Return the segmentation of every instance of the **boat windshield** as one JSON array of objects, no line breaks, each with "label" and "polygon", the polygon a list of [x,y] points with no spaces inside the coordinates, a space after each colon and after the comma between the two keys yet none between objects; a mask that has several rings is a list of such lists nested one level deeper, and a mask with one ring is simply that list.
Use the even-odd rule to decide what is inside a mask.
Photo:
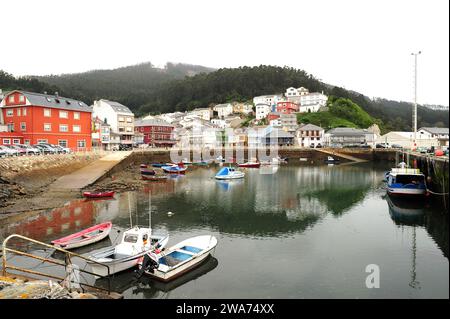
[{"label": "boat windshield", "polygon": [[136,234],[126,234],[124,238],[124,242],[131,243],[136,243],[138,239],[138,235]]},{"label": "boat windshield", "polygon": [[396,178],[396,183],[407,184],[416,184],[423,183],[424,181],[424,176],[422,175],[397,175]]}]

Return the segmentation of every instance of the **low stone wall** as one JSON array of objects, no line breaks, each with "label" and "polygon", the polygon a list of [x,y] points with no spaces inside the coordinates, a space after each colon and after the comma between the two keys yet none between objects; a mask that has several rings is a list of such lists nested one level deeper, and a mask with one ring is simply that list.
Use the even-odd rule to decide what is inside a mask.
[{"label": "low stone wall", "polygon": [[85,164],[87,164],[107,154],[104,152],[78,152],[80,153],[31,156],[25,156],[2,158],[0,160],[0,177],[10,180],[12,180],[22,175],[28,174],[34,171],[40,171],[51,170],[56,168],[73,167],[79,167]]}]

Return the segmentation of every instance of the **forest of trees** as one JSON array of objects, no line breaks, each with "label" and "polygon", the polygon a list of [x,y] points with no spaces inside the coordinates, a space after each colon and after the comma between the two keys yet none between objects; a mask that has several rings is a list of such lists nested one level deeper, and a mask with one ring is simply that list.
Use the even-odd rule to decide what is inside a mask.
[{"label": "forest of trees", "polygon": [[[266,66],[214,69],[193,65],[168,63],[164,68],[156,68],[150,62],[111,70],[96,70],[83,73],[16,78],[0,70],[0,89],[21,89],[39,92],[46,91],[50,93],[57,91],[63,96],[79,99],[89,104],[100,98],[115,100],[129,107],[138,116],[147,114],[190,110],[197,107],[204,107],[214,104],[233,101],[250,102],[254,96],[279,93],[283,93],[289,87],[306,87],[312,92],[320,92],[340,98],[348,99],[359,106],[387,130],[407,131],[411,129],[412,108],[410,103],[393,101],[379,98],[372,100],[362,94],[323,83],[307,72],[289,67]],[[435,111],[418,106],[418,126],[428,126],[449,127],[448,111]]]}]

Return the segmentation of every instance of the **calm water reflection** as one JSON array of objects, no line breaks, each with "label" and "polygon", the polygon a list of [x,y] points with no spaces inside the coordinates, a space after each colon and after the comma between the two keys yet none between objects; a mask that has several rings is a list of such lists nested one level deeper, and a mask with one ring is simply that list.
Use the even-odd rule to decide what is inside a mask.
[{"label": "calm water reflection", "polygon": [[[165,182],[150,182],[143,192],[131,192],[118,195],[115,200],[90,201],[79,200],[30,220],[0,229],[1,237],[16,232],[45,242],[99,222],[112,220],[116,228],[106,245],[117,241],[121,233],[116,232],[127,228],[131,223],[148,224],[148,192],[152,194],[152,225],[155,232],[170,232],[171,238],[169,245],[192,236],[212,233],[219,241],[214,257],[193,272],[172,283],[163,284],[147,279],[137,282],[132,272],[119,274],[114,279],[113,286],[128,298],[423,298],[449,298],[448,273],[448,219],[442,209],[423,202],[407,202],[389,198],[386,194],[382,180],[386,167],[375,168],[370,165],[336,166],[283,166],[279,168],[249,169],[243,181],[216,181],[213,177],[218,168],[201,168]],[[367,264],[378,264],[381,272],[381,288],[368,290],[365,285],[366,275],[365,269]],[[175,213],[170,218],[168,211]],[[98,281],[99,286],[106,284]]]}]

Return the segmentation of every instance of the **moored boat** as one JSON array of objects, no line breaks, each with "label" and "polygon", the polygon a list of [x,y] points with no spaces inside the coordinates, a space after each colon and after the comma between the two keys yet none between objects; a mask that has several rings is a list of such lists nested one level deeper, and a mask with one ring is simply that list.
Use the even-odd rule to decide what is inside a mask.
[{"label": "moored boat", "polygon": [[71,249],[85,246],[102,240],[108,236],[112,228],[112,223],[108,221],[104,223],[96,225],[78,232],[62,238],[55,240],[51,242],[54,246],[59,247],[65,249]]},{"label": "moored boat", "polygon": [[151,169],[153,168],[147,167],[149,166],[145,164],[141,164],[140,167],[140,174],[143,175],[154,175],[156,174],[155,170]]},{"label": "moored boat", "polygon": [[164,251],[147,253],[139,261],[139,275],[144,273],[158,280],[166,282],[174,279],[199,266],[213,251],[217,244],[217,239],[213,236],[207,235],[189,238],[175,245]]},{"label": "moored boat", "polygon": [[238,164],[239,167],[248,168],[259,168],[261,165],[261,163],[257,162],[248,162],[244,163]]},{"label": "moored boat", "polygon": [[89,259],[98,263],[90,262],[88,261],[93,273],[100,277],[108,276],[108,266],[110,275],[135,267],[138,263],[139,258],[151,251],[157,249],[161,249],[165,247],[169,239],[169,236],[162,236],[152,235],[151,229],[137,226],[124,232],[121,243],[117,245],[93,253],[88,256]]},{"label": "moored boat", "polygon": [[170,174],[185,174],[185,173],[187,169],[186,167],[183,167],[179,165],[168,165],[162,167],[163,171]]},{"label": "moored boat", "polygon": [[425,176],[419,169],[401,167],[399,168],[392,168],[387,177],[387,190],[388,194],[394,195],[411,196],[422,196],[427,194]]},{"label": "moored boat", "polygon": [[215,178],[221,180],[236,179],[243,178],[245,175],[245,173],[240,171],[235,170],[235,168],[231,167],[223,167],[215,176]]},{"label": "moored boat", "polygon": [[87,198],[106,198],[113,197],[115,193],[114,191],[110,191],[96,192],[85,191],[84,193],[83,191],[83,196]]},{"label": "moored boat", "polygon": [[160,181],[167,180],[168,176],[166,175],[141,175],[141,177],[143,180],[156,181]]},{"label": "moored boat", "polygon": [[152,167],[160,168],[167,165],[166,163],[152,163],[152,165],[151,163]]},{"label": "moored boat", "polygon": [[339,158],[335,158],[331,156],[326,156],[328,157],[324,160],[325,162],[326,163],[331,164],[335,164],[340,162]]}]

